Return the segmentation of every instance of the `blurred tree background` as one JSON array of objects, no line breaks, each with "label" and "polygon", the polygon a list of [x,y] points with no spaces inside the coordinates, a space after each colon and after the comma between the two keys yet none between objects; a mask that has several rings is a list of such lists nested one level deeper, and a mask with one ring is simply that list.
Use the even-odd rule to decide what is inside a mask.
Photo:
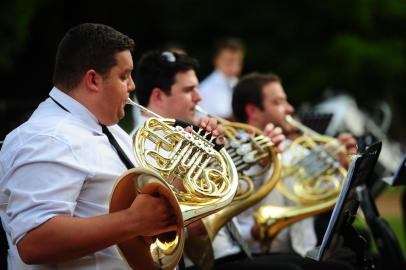
[{"label": "blurred tree background", "polygon": [[221,1],[181,0],[123,0],[119,2],[63,0],[58,1],[44,0],[3,0],[0,5],[0,77],[2,84],[0,107],[2,118],[1,138],[29,116],[30,112],[46,97],[52,86],[52,71],[57,44],[68,28],[83,22],[97,22],[110,25],[135,39],[137,46],[134,56],[135,60],[146,50],[157,48],[167,41],[181,42],[191,55],[199,59],[201,66],[199,77],[204,78],[212,69],[212,46],[215,39],[225,36],[237,36],[246,42],[247,52],[243,73],[254,71],[273,71],[282,77],[291,102],[297,107],[306,101],[312,104],[321,100],[325,89],[344,90],[355,98],[360,106],[369,107],[383,100],[390,104],[394,117],[390,132],[392,138],[405,143],[406,128],[403,122],[406,115],[406,80],[406,0],[341,0],[319,1],[310,0],[294,1],[225,0]]}]

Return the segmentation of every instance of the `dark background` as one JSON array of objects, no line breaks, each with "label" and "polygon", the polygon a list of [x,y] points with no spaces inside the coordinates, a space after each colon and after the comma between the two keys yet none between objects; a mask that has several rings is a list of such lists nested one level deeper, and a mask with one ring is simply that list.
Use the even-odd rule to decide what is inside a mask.
[{"label": "dark background", "polygon": [[[362,108],[371,109],[382,100],[389,103],[394,114],[389,136],[405,144],[406,88],[406,0],[375,1],[371,0],[331,0],[327,1],[305,0],[268,1],[246,0],[222,1],[182,0],[144,0],[100,1],[2,0],[0,4],[0,78],[1,82],[0,109],[2,125],[0,132],[0,141],[13,128],[27,118],[32,110],[46,97],[52,86],[51,80],[55,53],[58,42],[69,28],[83,22],[97,22],[107,24],[132,37],[136,41],[135,61],[147,50],[160,47],[166,41],[179,41],[190,54],[200,60],[201,67],[199,77],[204,78],[212,69],[211,62],[213,40],[223,36],[238,36],[246,42],[247,51],[243,74],[253,71],[273,71],[281,76],[290,100],[295,106],[300,106],[305,102],[312,104],[322,100],[325,89],[331,89],[335,92],[344,91],[353,96]],[[130,129],[131,117],[129,113],[122,123],[126,129]]]}]

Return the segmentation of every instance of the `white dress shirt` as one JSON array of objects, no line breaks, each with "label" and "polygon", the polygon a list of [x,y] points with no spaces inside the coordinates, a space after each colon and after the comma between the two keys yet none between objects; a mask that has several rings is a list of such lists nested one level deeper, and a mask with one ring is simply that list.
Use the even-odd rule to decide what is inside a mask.
[{"label": "white dress shirt", "polygon": [[199,89],[203,98],[199,105],[206,111],[210,114],[216,116],[224,118],[228,118],[232,116],[232,104],[233,87],[237,84],[238,78],[229,78],[225,76],[221,71],[215,70],[205,79],[199,84]]},{"label": "white dress shirt", "polygon": [[[113,246],[84,257],[66,262],[47,265],[27,265],[20,259],[16,246],[17,242],[28,232],[55,216],[63,215],[77,217],[90,217],[102,215],[108,213],[109,200],[112,189],[117,179],[126,169],[108,139],[104,134],[96,118],[90,111],[77,101],[54,87],[49,95],[69,111],[60,108],[50,97],[41,103],[31,116],[29,120],[10,133],[6,138],[0,154],[0,214],[10,247],[8,257],[8,266],[10,270],[17,269],[90,269],[94,270],[111,269],[129,269],[119,254],[117,248]],[[129,158],[135,163],[132,153],[132,147],[130,138],[117,124],[109,127],[109,129]]]},{"label": "white dress shirt", "polygon": [[[215,259],[218,259],[224,257],[233,255],[242,252],[241,248],[239,246],[232,238],[229,232],[224,225],[218,232],[213,241],[212,245]],[[239,231],[241,231],[241,230],[240,226],[236,217],[235,217],[229,222],[233,222],[235,224]]]}]

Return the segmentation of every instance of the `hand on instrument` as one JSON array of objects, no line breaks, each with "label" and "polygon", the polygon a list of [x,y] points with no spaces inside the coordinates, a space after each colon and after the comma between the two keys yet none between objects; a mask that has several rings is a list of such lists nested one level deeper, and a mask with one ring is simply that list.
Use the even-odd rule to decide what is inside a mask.
[{"label": "hand on instrument", "polygon": [[357,153],[357,142],[356,140],[351,134],[347,133],[340,133],[337,138],[337,139],[341,144],[345,146],[347,151],[346,155],[342,153],[338,153],[338,159],[340,163],[343,167],[348,168],[349,164],[349,156]]},{"label": "hand on instrument", "polygon": [[155,236],[166,232],[175,231],[177,227],[177,218],[173,208],[168,201],[168,200],[163,197],[157,197],[147,194],[139,194],[133,202],[129,210],[130,215],[133,215],[134,225],[139,233],[139,235],[148,236]]},{"label": "hand on instrument", "polygon": [[[218,124],[217,120],[214,118],[204,117],[199,120],[198,126],[206,131],[211,133],[212,136],[216,137],[216,143],[219,145],[223,145],[225,142],[224,135],[224,131],[222,125]],[[189,127],[184,130],[189,131],[191,131],[191,127]]]},{"label": "hand on instrument", "polygon": [[349,133],[340,133],[337,138],[338,141],[345,146],[349,155],[353,155],[357,153],[357,142],[355,138]]},{"label": "hand on instrument", "polygon": [[278,151],[281,151],[280,144],[286,139],[283,133],[281,128],[276,126],[271,123],[270,123],[268,124],[267,124],[264,130],[265,135],[269,137],[275,145],[277,147]]}]

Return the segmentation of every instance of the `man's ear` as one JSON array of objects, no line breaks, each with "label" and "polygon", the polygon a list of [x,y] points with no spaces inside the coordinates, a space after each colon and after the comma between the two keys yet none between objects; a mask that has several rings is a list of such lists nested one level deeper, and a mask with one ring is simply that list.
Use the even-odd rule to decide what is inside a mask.
[{"label": "man's ear", "polygon": [[245,105],[245,114],[247,115],[247,119],[248,118],[252,117],[257,114],[258,110],[258,107],[251,103],[247,103],[249,104]]},{"label": "man's ear", "polygon": [[252,120],[257,118],[258,114],[258,113],[260,110],[257,106],[251,103],[247,103],[249,104],[245,105],[245,113],[248,119]]},{"label": "man's ear", "polygon": [[162,101],[162,100],[164,93],[160,88],[154,88],[151,92],[150,98],[150,102],[154,104],[158,104],[159,105]]},{"label": "man's ear", "polygon": [[87,71],[84,77],[84,81],[86,88],[90,90],[91,91],[97,91],[99,90],[99,86],[102,79],[102,77],[94,70],[92,69]]}]

